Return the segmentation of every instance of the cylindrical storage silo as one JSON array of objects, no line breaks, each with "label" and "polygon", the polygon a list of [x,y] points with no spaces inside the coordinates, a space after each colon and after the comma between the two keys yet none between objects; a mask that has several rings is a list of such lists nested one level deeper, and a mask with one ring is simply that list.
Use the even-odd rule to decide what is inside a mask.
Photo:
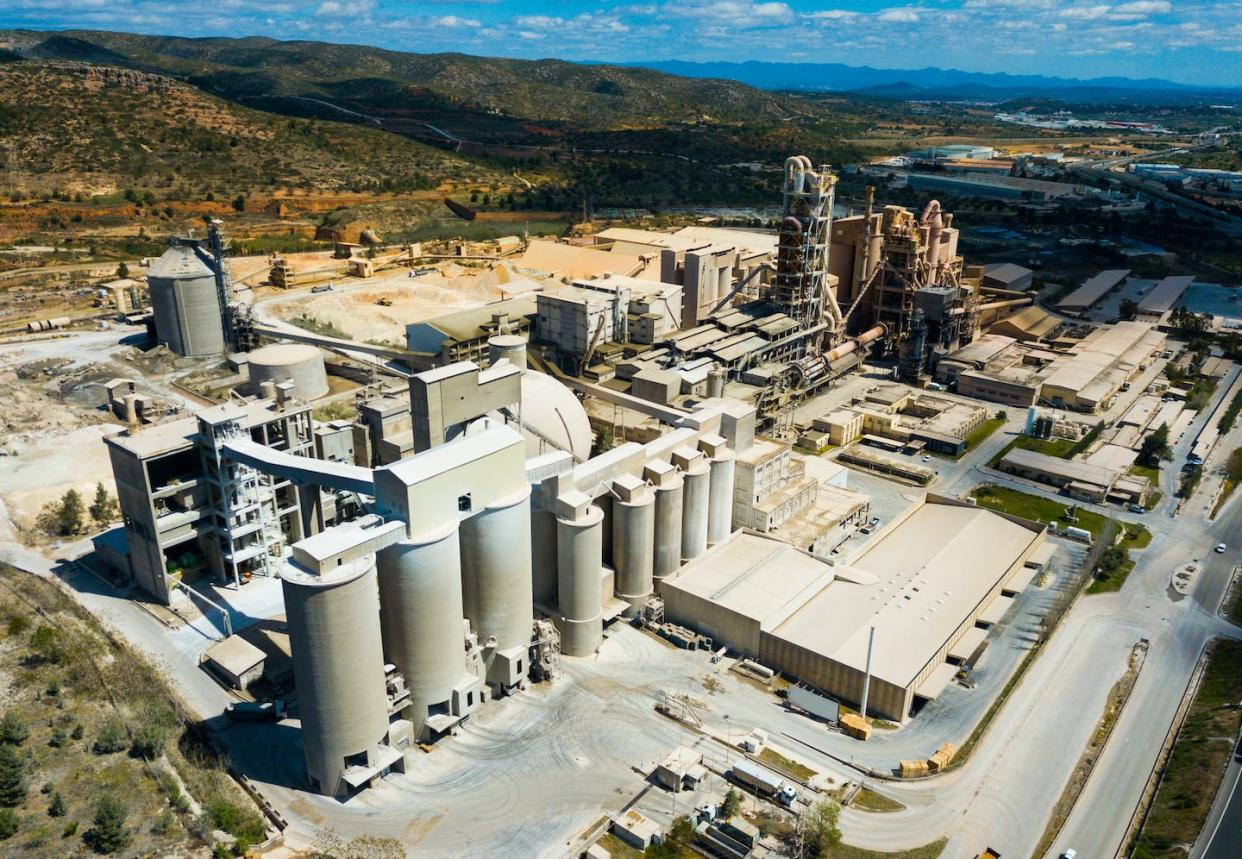
[{"label": "cylindrical storage silo", "polygon": [[523,370],[527,369],[527,359],[526,354],[527,344],[526,339],[518,335],[500,334],[491,337],[488,341],[488,348],[489,364],[494,364],[501,359],[507,359],[515,366]]},{"label": "cylindrical storage silo", "polygon": [[658,581],[674,573],[681,564],[683,502],[684,487],[682,474],[669,463],[657,461],[647,465],[645,475],[652,484],[655,494],[653,569],[653,579]]},{"label": "cylindrical storage silo", "polygon": [[303,401],[310,401],[326,395],[329,390],[323,356],[319,349],[308,344],[288,343],[279,343],[262,347],[249,353],[247,359],[250,381],[253,388],[260,391],[266,381],[278,384],[288,382],[294,385],[293,395]]},{"label": "cylindrical storage silo", "polygon": [[366,754],[387,739],[388,715],[383,651],[378,620],[380,610],[377,590],[375,554],[369,554],[317,575],[287,564],[281,576],[307,770],[313,789],[328,796],[346,792],[342,777],[348,758]]},{"label": "cylindrical storage silo", "polygon": [[624,614],[632,618],[652,594],[653,578],[655,514],[655,495],[641,478],[626,475],[613,482],[613,564],[615,572],[615,590],[618,597],[630,605]]},{"label": "cylindrical storage silo", "polygon": [[687,458],[682,466],[684,486],[683,493],[682,558],[683,562],[693,559],[706,552],[708,529],[710,481],[710,467],[705,458],[696,451],[694,458]]},{"label": "cylindrical storage silo", "polygon": [[434,535],[404,540],[378,553],[378,572],[383,646],[386,657],[400,669],[410,692],[411,719],[416,737],[424,738],[424,727],[430,709],[451,703],[453,688],[463,679],[465,669],[460,558],[457,522]]},{"label": "cylindrical storage silo", "polygon": [[172,245],[148,269],[148,283],[157,341],[181,356],[201,356],[218,355],[225,351],[223,326],[215,273],[208,261],[210,257],[206,253],[188,245]]},{"label": "cylindrical storage silo", "polygon": [[707,541],[709,545],[715,545],[726,540],[732,531],[733,494],[735,467],[735,453],[724,445],[724,440],[720,438],[720,444],[713,445],[709,467],[710,477]]},{"label": "cylindrical storage silo", "polygon": [[718,398],[723,397],[726,374],[724,370],[720,368],[716,368],[709,371],[707,378],[706,394],[708,398]]},{"label": "cylindrical storage silo", "polygon": [[556,521],[561,648],[563,655],[586,656],[595,652],[602,640],[602,534],[603,512],[595,505],[588,505],[573,518],[558,517]]},{"label": "cylindrical storage silo", "polygon": [[[495,502],[460,524],[460,542],[464,614],[471,622],[484,649],[489,681],[496,682],[492,662],[496,653],[529,648],[533,625],[529,485],[516,494]],[[517,682],[511,675],[504,685]],[[515,655],[526,668],[525,660]],[[487,646],[493,638],[495,647]]]}]

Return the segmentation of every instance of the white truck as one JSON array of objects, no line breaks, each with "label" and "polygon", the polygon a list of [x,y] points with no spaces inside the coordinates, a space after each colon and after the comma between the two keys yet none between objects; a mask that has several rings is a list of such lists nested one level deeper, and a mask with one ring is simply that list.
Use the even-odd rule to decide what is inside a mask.
[{"label": "white truck", "polygon": [[749,761],[742,761],[734,764],[731,773],[734,780],[761,796],[774,799],[785,807],[792,807],[797,795],[797,789],[773,773]]}]

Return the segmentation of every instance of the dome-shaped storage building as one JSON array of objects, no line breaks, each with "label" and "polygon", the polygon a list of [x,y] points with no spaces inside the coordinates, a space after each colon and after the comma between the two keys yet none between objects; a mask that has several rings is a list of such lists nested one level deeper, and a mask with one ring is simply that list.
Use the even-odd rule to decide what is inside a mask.
[{"label": "dome-shaped storage building", "polygon": [[[527,441],[527,455],[533,457],[551,450],[561,450],[571,453],[577,461],[584,461],[590,457],[593,435],[587,414],[582,404],[567,386],[546,374],[528,369],[521,377],[520,427],[515,426]],[[465,426],[466,434],[479,433],[498,422],[506,422],[499,412],[492,412]],[[460,428],[449,434],[449,440],[464,431]]]},{"label": "dome-shaped storage building", "polygon": [[147,276],[157,341],[179,355],[192,357],[218,355],[225,351],[225,340],[213,260],[207,253],[193,244],[174,243],[150,266]]},{"label": "dome-shaped storage building", "polygon": [[259,348],[249,353],[247,359],[251,385],[257,389],[265,380],[277,383],[291,382],[294,386],[294,396],[303,401],[310,401],[326,395],[329,390],[323,356],[319,349],[308,344],[288,343],[278,343]]}]

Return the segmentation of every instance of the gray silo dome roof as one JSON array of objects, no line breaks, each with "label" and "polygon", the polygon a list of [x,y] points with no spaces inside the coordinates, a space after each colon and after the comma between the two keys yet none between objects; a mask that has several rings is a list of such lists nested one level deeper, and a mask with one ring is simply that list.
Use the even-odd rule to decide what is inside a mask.
[{"label": "gray silo dome roof", "polygon": [[161,256],[150,265],[147,273],[149,278],[175,279],[179,280],[203,277],[214,277],[214,271],[192,246],[181,245],[172,245]]}]

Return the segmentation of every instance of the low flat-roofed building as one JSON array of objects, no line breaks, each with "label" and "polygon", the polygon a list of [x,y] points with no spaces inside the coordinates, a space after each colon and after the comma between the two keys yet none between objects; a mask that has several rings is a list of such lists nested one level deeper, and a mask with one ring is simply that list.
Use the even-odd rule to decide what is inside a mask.
[{"label": "low flat-roofed building", "polygon": [[1034,273],[1031,269],[1012,263],[991,263],[984,267],[983,286],[993,288],[1017,291],[1025,291],[1031,288]]},{"label": "low flat-roofed building", "polygon": [[659,276],[659,250],[648,249],[646,255],[616,249],[610,250],[550,240],[535,240],[531,241],[522,255],[514,260],[517,266],[544,272],[560,277],[579,278],[596,277],[611,273],[655,279]]},{"label": "low flat-roofed building", "polygon": [[211,671],[234,689],[244,690],[252,683],[262,677],[264,670],[265,654],[261,649],[236,635],[232,635],[210,646],[204,653],[204,660]]},{"label": "low flat-roofed building", "polygon": [[536,312],[536,298],[527,295],[454,312],[406,326],[406,347],[410,352],[432,354],[434,363],[449,364],[470,360],[483,368],[490,363],[488,340],[496,334],[513,334],[529,338],[532,319]]},{"label": "low flat-roofed building", "polygon": [[1094,413],[1107,405],[1126,382],[1130,381],[1163,350],[1166,337],[1146,323],[1135,321],[1125,321],[1095,329],[1068,352],[1048,366],[1040,391],[1040,398],[1056,407]]},{"label": "low flat-roofed building", "polygon": [[1124,281],[1130,274],[1130,270],[1126,269],[1103,270],[1091,277],[1080,286],[1058,302],[1057,306],[1061,311],[1076,312],[1085,311]]},{"label": "low flat-roofed building", "polygon": [[1150,483],[1146,478],[1126,475],[1125,469],[1083,461],[1063,459],[1034,451],[1015,448],[1007,453],[998,464],[999,470],[1025,479],[1059,488],[1072,498],[1097,503],[1113,500],[1125,503],[1142,503],[1150,492]]},{"label": "low flat-roofed building", "polygon": [[1158,321],[1169,312],[1196,278],[1191,276],[1168,276],[1157,282],[1140,300],[1137,308],[1138,318],[1150,321]]},{"label": "low flat-roofed building", "polygon": [[856,704],[861,696],[869,628],[876,627],[868,712],[901,721],[910,714],[916,697],[935,697],[955,670],[946,660],[951,648],[966,634],[1044,539],[1042,526],[951,499],[929,496],[889,523],[847,564],[833,564],[761,535],[740,530],[660,584],[668,618],[695,629],[769,667],[804,681],[841,700]]}]

